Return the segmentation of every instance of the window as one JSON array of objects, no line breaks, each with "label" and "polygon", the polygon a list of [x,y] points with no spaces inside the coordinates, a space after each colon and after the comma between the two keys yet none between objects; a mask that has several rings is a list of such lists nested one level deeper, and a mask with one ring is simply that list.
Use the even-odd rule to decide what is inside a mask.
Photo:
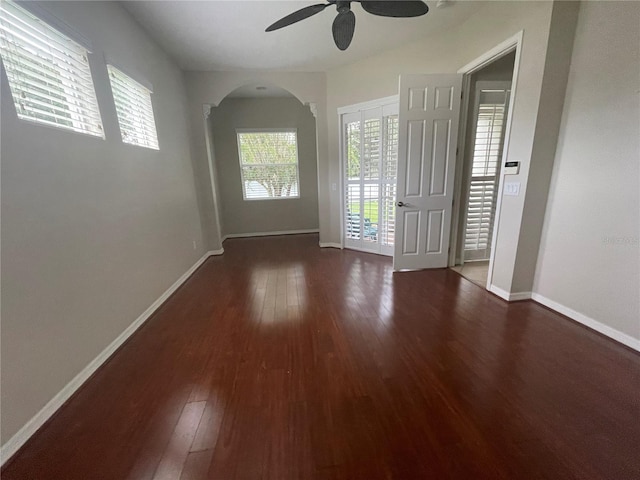
[{"label": "window", "polygon": [[151,91],[113,66],[108,65],[109,76],[115,104],[122,140],[125,143],[144,147],[159,150],[159,147],[151,99]]},{"label": "window", "polygon": [[299,198],[299,185],[297,143],[297,134],[295,130],[261,130],[259,131],[238,131],[237,134],[244,200],[252,200],[294,198]]},{"label": "window", "polygon": [[1,1],[0,6],[0,54],[5,68],[18,117],[25,120],[97,136],[104,138],[102,124],[88,61],[88,51],[78,44],[39,19],[24,9],[9,1]]}]

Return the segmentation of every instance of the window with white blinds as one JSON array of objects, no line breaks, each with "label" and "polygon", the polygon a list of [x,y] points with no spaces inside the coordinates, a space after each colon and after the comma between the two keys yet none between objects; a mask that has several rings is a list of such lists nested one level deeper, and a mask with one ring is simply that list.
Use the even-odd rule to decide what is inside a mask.
[{"label": "window with white blinds", "polygon": [[299,181],[297,139],[297,130],[255,130],[253,131],[237,131],[237,137],[243,192],[243,199],[248,200],[256,200],[294,198],[299,198]]},{"label": "window with white blinds", "polygon": [[122,141],[128,144],[159,150],[158,140],[151,99],[151,91],[113,66],[108,64],[109,77],[115,104]]},{"label": "window with white blinds", "polygon": [[0,6],[0,53],[7,76],[18,117],[22,119],[104,138],[102,123],[88,61],[87,50],[21,7],[10,1],[1,1]]}]

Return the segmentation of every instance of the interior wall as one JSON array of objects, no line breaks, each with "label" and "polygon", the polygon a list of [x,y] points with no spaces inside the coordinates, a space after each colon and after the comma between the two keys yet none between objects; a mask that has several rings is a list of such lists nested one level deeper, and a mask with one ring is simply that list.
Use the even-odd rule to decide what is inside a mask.
[{"label": "interior wall", "polygon": [[[318,164],[318,217],[320,233],[320,245],[328,243],[329,203],[326,102],[326,74],[318,72],[282,72],[238,71],[234,72],[185,72],[185,76],[189,101],[189,113],[191,128],[191,142],[197,180],[198,196],[206,213],[202,218],[208,249],[213,250],[222,249],[222,240],[214,199],[218,197],[221,182],[212,173],[209,163],[206,142],[208,131],[204,124],[205,113],[211,109],[207,106],[218,106],[227,95],[241,86],[260,83],[278,86],[290,92],[304,105],[308,105],[316,120],[316,137]],[[213,144],[212,158],[214,162],[218,152]]]},{"label": "interior wall", "polygon": [[[539,248],[558,138],[568,78],[580,4],[575,1],[554,1],[545,66],[534,134],[534,141],[530,160],[527,165],[528,174],[523,177],[520,189],[525,201],[520,220],[520,230],[517,236],[517,249],[510,291],[528,295],[532,292]],[[501,214],[499,228],[503,228],[504,218]],[[513,181],[513,175],[509,175],[509,181]]]},{"label": "interior wall", "polygon": [[[1,440],[3,445],[94,359],[204,254],[186,121],[186,95],[181,72],[117,2],[45,2],[43,7],[93,43],[90,63],[107,140],[18,120],[4,70],[1,76],[1,159],[2,270],[1,381]],[[158,151],[122,144],[105,63],[105,56],[133,76],[154,84],[152,99],[160,147]]]},{"label": "interior wall", "polygon": [[[344,67],[327,72],[327,107],[329,143],[329,184],[339,182],[338,137],[337,108],[398,93],[398,77],[404,73],[453,73],[501,43],[523,31],[523,39],[520,54],[518,82],[512,118],[511,139],[507,153],[507,159],[521,162],[520,174],[514,181],[526,182],[533,149],[543,77],[545,70],[547,47],[554,2],[487,2],[482,8],[458,27]],[[502,224],[498,232],[498,243],[494,264],[493,283],[500,290],[510,293],[517,261],[517,240],[520,233],[525,198],[524,192],[519,196],[505,197],[502,203]],[[339,192],[330,191],[329,239],[340,241],[340,201]],[[520,252],[520,254],[537,256],[537,248],[530,252]],[[534,271],[529,272],[532,281]]]},{"label": "interior wall", "polygon": [[640,80],[640,4],[636,2],[584,2],[580,10],[561,126],[535,281],[535,293],[635,339],[640,339]]},{"label": "interior wall", "polygon": [[[213,108],[210,116],[216,156],[215,165],[219,187],[220,211],[223,237],[227,235],[306,230],[318,230],[318,190],[316,132],[315,120],[308,106],[304,106],[296,98],[225,98],[218,107]],[[300,198],[292,198],[272,200],[244,200],[239,161],[236,128],[292,128],[297,130],[299,181]]]}]

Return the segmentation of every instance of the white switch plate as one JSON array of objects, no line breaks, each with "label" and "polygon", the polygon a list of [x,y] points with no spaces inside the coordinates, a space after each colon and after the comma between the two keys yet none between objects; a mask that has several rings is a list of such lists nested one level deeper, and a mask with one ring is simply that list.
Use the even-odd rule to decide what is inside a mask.
[{"label": "white switch plate", "polygon": [[504,195],[511,196],[518,196],[519,194],[520,186],[520,182],[506,182],[504,185]]},{"label": "white switch plate", "polygon": [[337,189],[337,185],[336,183],[332,183],[331,186],[333,191],[336,191]]}]

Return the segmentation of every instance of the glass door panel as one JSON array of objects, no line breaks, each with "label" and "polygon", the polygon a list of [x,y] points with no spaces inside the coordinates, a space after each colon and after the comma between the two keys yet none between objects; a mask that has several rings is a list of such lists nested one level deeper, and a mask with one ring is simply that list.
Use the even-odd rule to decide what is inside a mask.
[{"label": "glass door panel", "polygon": [[345,247],[388,255],[392,255],[395,235],[395,210],[397,167],[398,120],[396,104],[364,110],[342,116],[344,181],[345,188],[344,237]]}]

